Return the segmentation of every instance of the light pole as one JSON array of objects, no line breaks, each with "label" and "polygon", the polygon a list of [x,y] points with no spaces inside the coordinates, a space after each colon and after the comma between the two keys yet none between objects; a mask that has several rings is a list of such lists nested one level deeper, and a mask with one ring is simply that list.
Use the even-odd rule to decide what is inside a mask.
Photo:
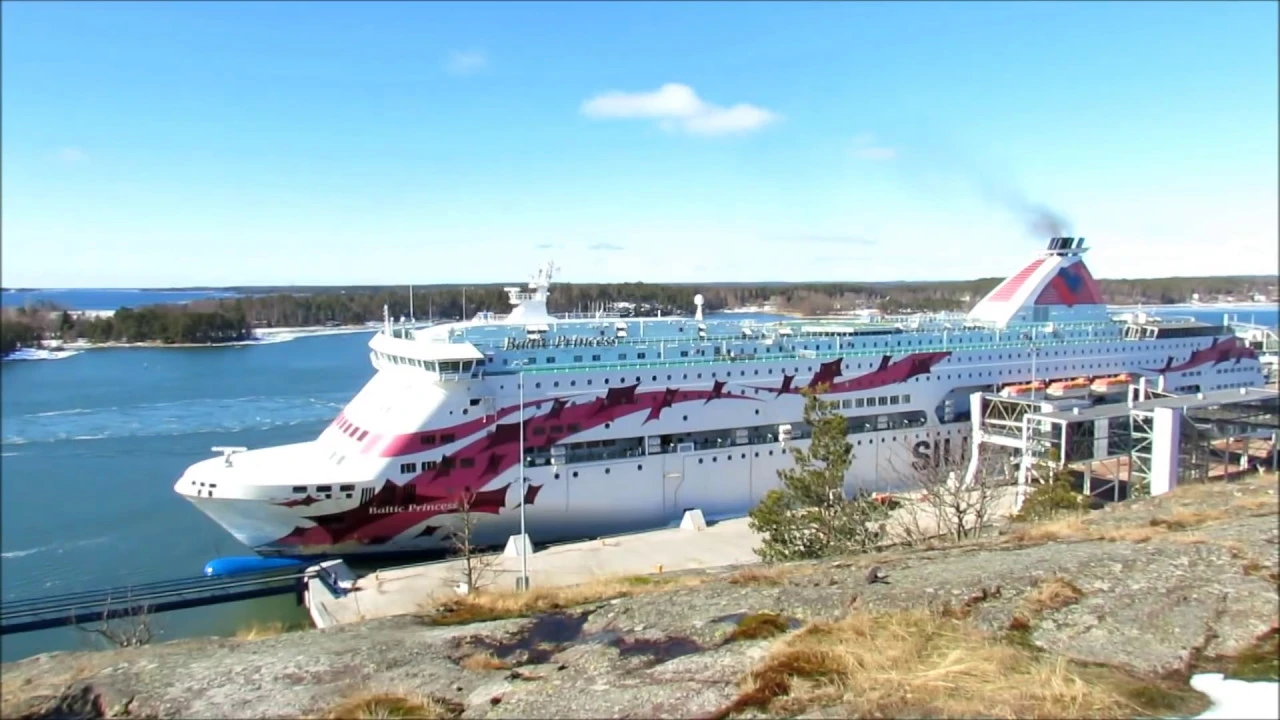
[{"label": "light pole", "polygon": [[517,361],[519,398],[518,454],[520,489],[520,538],[518,546],[521,560],[521,573],[517,583],[517,590],[526,592],[529,588],[529,581],[527,555],[531,544],[528,540],[526,529],[526,501],[527,497],[525,467],[524,430],[524,414],[525,410],[524,391],[524,360]]}]

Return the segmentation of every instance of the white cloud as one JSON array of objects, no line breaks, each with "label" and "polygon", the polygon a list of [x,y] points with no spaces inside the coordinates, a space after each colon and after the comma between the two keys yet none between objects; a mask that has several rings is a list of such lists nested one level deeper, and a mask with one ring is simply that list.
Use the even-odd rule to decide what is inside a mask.
[{"label": "white cloud", "polygon": [[67,164],[77,164],[87,162],[89,158],[87,153],[79,147],[70,146],[61,148],[56,152],[56,158],[60,163]]},{"label": "white cloud", "polygon": [[862,133],[853,139],[853,153],[856,157],[867,160],[880,161],[893,159],[897,154],[895,149],[878,143],[873,133]]},{"label": "white cloud", "polygon": [[488,64],[488,57],[483,51],[459,51],[455,50],[450,52],[446,62],[446,68],[449,73],[455,75],[471,75],[485,68]]},{"label": "white cloud", "polygon": [[742,103],[725,108],[700,99],[691,87],[678,83],[666,83],[655,91],[645,92],[606,91],[584,101],[580,109],[583,115],[596,119],[655,119],[663,129],[707,136],[752,132],[780,120],[779,114],[758,106]]}]

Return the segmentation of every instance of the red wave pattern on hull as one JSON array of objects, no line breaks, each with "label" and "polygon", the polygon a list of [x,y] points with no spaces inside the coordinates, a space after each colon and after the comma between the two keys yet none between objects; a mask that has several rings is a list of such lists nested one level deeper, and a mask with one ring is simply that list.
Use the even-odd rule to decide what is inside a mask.
[{"label": "red wave pattern on hull", "polygon": [[[332,545],[353,542],[369,544],[384,543],[429,518],[457,511],[460,498],[473,493],[472,512],[494,514],[505,508],[509,485],[493,490],[475,491],[519,463],[520,423],[481,423],[477,420],[453,428],[473,427],[473,433],[487,426],[494,430],[441,458],[434,469],[423,471],[401,486],[388,479],[370,501],[344,512],[311,517],[317,526],[296,528],[273,544],[293,546]],[[718,400],[740,400],[761,401],[757,398],[725,391],[726,382],[718,381],[711,390],[678,390],[669,388],[659,391],[637,392],[639,385],[610,388],[604,396],[576,403],[559,398],[526,402],[527,409],[550,403],[549,411],[525,420],[525,444],[531,448],[549,447],[571,436],[638,412],[647,411],[646,422],[660,417],[662,411],[679,403]],[[395,437],[387,447],[420,448],[420,432]],[[528,486],[524,502],[533,505],[540,486]],[[499,418],[519,411],[518,405],[500,410]]]},{"label": "red wave pattern on hull", "polygon": [[1211,363],[1215,365],[1230,361],[1237,363],[1244,359],[1257,359],[1257,352],[1241,343],[1237,337],[1233,336],[1215,342],[1211,346],[1193,352],[1187,361],[1173,365],[1173,356],[1168,356],[1165,367],[1153,369],[1143,368],[1148,372],[1160,374],[1190,370]]},{"label": "red wave pattern on hull", "polygon": [[[950,352],[912,353],[893,362],[892,356],[887,354],[883,356],[877,369],[859,376],[841,381],[836,381],[843,373],[843,359],[839,358],[823,363],[806,388],[814,388],[821,384],[828,385],[827,394],[863,391],[904,382],[916,376],[930,374],[933,367],[951,355]],[[801,389],[793,386],[795,375],[784,375],[780,387],[751,386],[758,389],[775,391],[778,395],[801,392]]]},{"label": "red wave pattern on hull", "polygon": [[[422,472],[401,486],[388,479],[370,501],[344,512],[312,517],[316,527],[298,527],[273,544],[292,546],[322,546],[349,543],[382,544],[420,523],[436,516],[458,511],[458,499],[473,492],[472,512],[494,514],[505,508],[510,484],[496,490],[474,491],[517,464],[521,425],[479,419],[433,432],[473,432],[491,426],[493,430],[438,461],[434,469]],[[551,403],[550,410],[525,421],[525,443],[530,448],[548,447],[569,437],[644,410],[646,423],[661,417],[662,411],[681,403],[718,400],[748,400],[760,403],[761,399],[725,391],[726,381],[715,381],[711,390],[681,390],[672,388],[638,393],[639,384],[610,388],[603,396],[576,403],[558,397],[525,403],[528,409]],[[877,370],[840,382],[843,360],[838,358],[822,364],[807,387],[828,384],[828,393],[867,390],[899,383],[929,372],[951,352],[915,353],[894,362],[885,354]],[[384,448],[383,457],[407,454],[411,447],[420,451],[420,432],[393,437]],[[795,375],[784,375],[780,388],[756,387],[780,394],[800,392],[792,386]],[[533,505],[540,486],[528,486],[524,502]],[[519,405],[500,409],[499,419],[519,411]],[[418,536],[426,535],[439,529],[428,526]]]}]

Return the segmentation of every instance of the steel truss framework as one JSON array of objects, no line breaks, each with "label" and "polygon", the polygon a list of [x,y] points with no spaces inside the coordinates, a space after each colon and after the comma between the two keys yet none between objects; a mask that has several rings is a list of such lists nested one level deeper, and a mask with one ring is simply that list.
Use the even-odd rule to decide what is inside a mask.
[{"label": "steel truss framework", "polygon": [[[1027,485],[1048,482],[1064,468],[1082,476],[1084,493],[1109,500],[1119,500],[1130,494],[1144,494],[1150,486],[1156,442],[1155,406],[1181,409],[1177,439],[1178,455],[1177,483],[1204,481],[1266,454],[1273,469],[1280,460],[1275,441],[1280,422],[1280,394],[1254,388],[1243,394],[1224,392],[1203,396],[1173,396],[1133,386],[1129,395],[1134,402],[1081,408],[1079,412],[1055,411],[1041,399],[1009,398],[987,393],[973,399],[982,406],[976,414],[968,480],[972,482],[982,445],[1004,447],[1018,452],[1020,499]],[[1254,444],[1239,444],[1252,438]]]}]

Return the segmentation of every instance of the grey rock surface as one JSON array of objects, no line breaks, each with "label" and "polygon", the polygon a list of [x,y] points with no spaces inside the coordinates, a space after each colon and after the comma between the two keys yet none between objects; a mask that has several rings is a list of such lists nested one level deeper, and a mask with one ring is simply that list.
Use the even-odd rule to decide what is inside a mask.
[{"label": "grey rock surface", "polygon": [[[1274,505],[1254,503],[1250,514],[1234,513],[1211,524],[1158,534],[1138,542],[1097,539],[1021,544],[1003,539],[971,546],[788,566],[771,579],[743,582],[731,568],[710,573],[706,583],[599,602],[537,617],[443,627],[407,616],[254,640],[205,639],[110,651],[43,655],[3,666],[4,717],[113,717],[220,718],[318,717],[352,694],[381,691],[436,696],[462,704],[466,718],[689,717],[710,715],[736,697],[745,674],[767,653],[772,640],[730,640],[739,619],[750,613],[777,612],[794,628],[807,621],[841,618],[851,606],[870,610],[969,607],[972,621],[993,632],[1003,632],[1018,613],[1033,619],[1028,638],[1043,649],[1081,660],[1118,665],[1151,675],[1185,668],[1199,656],[1237,653],[1277,624],[1278,523]],[[1028,599],[1038,586],[1054,576],[1067,580],[1082,593],[1076,602],[1055,609],[1028,610]],[[1162,510],[1159,501],[1143,501],[1128,513],[1130,527],[1147,527]],[[475,654],[493,655],[496,669],[466,669],[463,661]],[[1090,522],[1122,524],[1123,509],[1094,514]],[[892,576],[891,583],[867,583],[867,573],[873,563]],[[1274,483],[1241,491],[1275,495]]]}]

